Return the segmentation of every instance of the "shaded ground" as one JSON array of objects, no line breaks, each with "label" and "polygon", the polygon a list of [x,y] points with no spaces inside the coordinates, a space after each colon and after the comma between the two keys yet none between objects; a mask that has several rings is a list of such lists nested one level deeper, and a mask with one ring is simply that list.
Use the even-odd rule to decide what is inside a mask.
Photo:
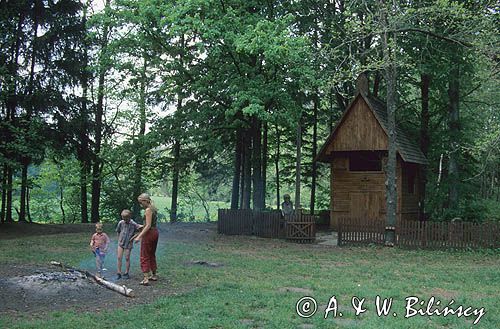
[{"label": "shaded ground", "polygon": [[[135,298],[126,297],[101,286],[91,279],[81,278],[74,280],[44,280],[44,276],[63,271],[46,263],[32,262],[9,264],[0,264],[0,315],[23,316],[39,317],[50,311],[76,310],[90,312],[122,308],[127,308],[132,305],[148,303],[160,297],[182,293],[193,288],[188,286],[173,288],[168,278],[162,277],[160,264],[160,280],[147,288],[138,284],[142,276],[138,268],[138,254],[139,246],[135,246],[133,257],[136,258],[131,269],[131,278],[127,280],[114,281],[116,259],[112,255],[108,255],[104,265],[108,268],[106,279],[124,285],[134,290]],[[292,245],[282,240],[257,238],[252,236],[219,236],[216,231],[216,223],[163,223],[160,227],[159,251],[168,250],[167,245],[169,241],[192,243],[202,246],[212,245],[214,241],[224,244],[237,242],[246,244],[250,253],[256,248],[266,245],[270,248],[283,248],[287,247],[306,248],[317,248],[323,245],[336,245],[336,238],[330,231],[318,235],[318,245]],[[0,239],[5,240],[21,239],[27,237],[46,237],[50,240],[52,235],[71,234],[93,233],[94,224],[73,224],[59,225],[16,223],[0,224]],[[198,266],[205,267],[207,271],[225,265],[202,259],[193,259],[183,263],[183,266]],[[94,271],[93,258],[72,265],[80,269]],[[106,230],[113,239],[111,224]],[[42,279],[36,277],[42,275]]]},{"label": "shaded ground", "polygon": [[123,299],[125,303],[130,302],[122,298],[117,298],[116,293],[99,286],[85,278],[78,278],[73,281],[45,281],[36,279],[37,272],[41,271],[47,275],[54,273],[59,270],[54,268],[34,265],[25,265],[14,266],[3,266],[0,270],[1,277],[0,282],[0,314],[4,313],[8,313],[12,315],[34,314],[71,308],[81,307],[85,310],[94,311]]},{"label": "shaded ground", "polygon": [[[7,314],[15,316],[43,316],[47,311],[69,310],[93,312],[119,308],[126,308],[132,305],[148,303],[162,296],[185,292],[191,288],[186,286],[176,290],[172,289],[168,279],[160,276],[160,280],[156,282],[151,282],[151,286],[145,287],[138,284],[142,275],[136,265],[131,269],[131,278],[127,280],[114,281],[119,284],[124,284],[135,291],[135,298],[126,297],[100,286],[92,280],[87,278],[59,277],[62,273],[61,269],[48,264],[34,263],[12,264],[4,264],[0,263],[0,315]],[[34,224],[13,223],[0,225],[0,239],[16,239],[29,236],[46,236],[49,240],[51,235],[74,233],[92,232],[94,225],[90,224],[46,225]],[[172,240],[183,241],[204,241],[213,240],[216,235],[216,225],[212,223],[177,223],[175,224],[162,224],[160,231],[159,250],[164,249],[167,242]],[[113,267],[107,271],[106,279],[113,281],[115,272]],[[89,261],[84,263],[83,269],[92,270],[93,262]],[[186,266],[201,266],[196,264],[186,264]],[[57,280],[50,280],[55,276]],[[137,265],[138,260],[133,261]],[[135,252],[139,249],[137,245]]]},{"label": "shaded ground", "polygon": [[13,223],[4,223],[0,224],[0,239],[16,239],[22,237],[41,235],[47,235],[65,233],[80,233],[92,231],[95,225],[91,223],[87,224],[48,224],[26,223],[21,223],[15,222]]},{"label": "shaded ground", "polygon": [[[136,290],[137,298],[130,299],[95,285],[82,282],[76,286],[85,287],[86,291],[66,289],[64,294],[53,293],[41,283],[32,283],[38,293],[12,288],[13,280],[26,280],[38,270],[55,271],[47,264],[52,260],[58,260],[82,269],[93,269],[93,259],[87,245],[94,227],[79,233],[61,233],[26,237],[20,234],[18,239],[0,239],[0,277],[4,283],[0,290],[0,308],[11,309],[0,314],[0,328],[96,329],[96,325],[105,328],[236,328],[240,329],[259,328],[317,328],[470,328],[475,317],[439,316],[418,316],[408,319],[404,317],[406,296],[416,296],[425,303],[431,296],[439,299],[443,306],[454,300],[455,304],[485,309],[486,314],[478,327],[496,329],[500,320],[498,312],[498,296],[500,277],[500,260],[498,251],[442,251],[410,250],[374,246],[340,248],[319,242],[309,245],[290,243],[283,240],[259,238],[251,236],[225,236],[216,234],[216,224],[180,223],[175,225],[162,224],[158,252],[160,280],[149,287],[139,287],[138,247],[134,249],[130,287]],[[306,319],[300,318],[296,313],[296,304],[306,295],[314,297],[318,306],[318,314]],[[378,317],[375,311],[376,296],[394,298],[393,309],[398,316]],[[324,318],[323,312],[333,295],[337,297],[339,309],[345,316]],[[351,305],[352,295],[366,299],[367,312],[357,317]],[[113,270],[112,255],[107,254],[105,266]],[[334,234],[326,233],[317,240],[333,240]],[[112,225],[104,227],[116,243],[116,234],[112,234]],[[2,235],[16,235],[11,232]]]}]

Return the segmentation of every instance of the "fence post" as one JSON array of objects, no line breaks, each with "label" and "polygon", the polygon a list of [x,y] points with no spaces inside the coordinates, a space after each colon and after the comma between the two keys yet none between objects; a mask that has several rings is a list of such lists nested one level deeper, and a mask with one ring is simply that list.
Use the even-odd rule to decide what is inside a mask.
[{"label": "fence post", "polygon": [[342,229],[343,227],[342,218],[338,218],[338,238],[337,245],[340,246],[342,245]]},{"label": "fence post", "polygon": [[218,209],[218,214],[217,227],[217,231],[220,235],[221,231],[221,209]]}]

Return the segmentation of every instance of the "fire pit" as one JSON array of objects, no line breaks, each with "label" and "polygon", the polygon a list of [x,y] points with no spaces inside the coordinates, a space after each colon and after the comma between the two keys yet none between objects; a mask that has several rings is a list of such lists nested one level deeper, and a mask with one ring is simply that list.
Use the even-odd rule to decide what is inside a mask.
[{"label": "fire pit", "polygon": [[53,272],[48,272],[36,271],[37,274],[29,276],[25,276],[24,278],[26,281],[41,282],[43,283],[55,281],[60,282],[74,282],[80,279],[84,279],[86,277],[81,273],[74,270],[70,270],[66,272],[59,272],[61,271]]},{"label": "fire pit", "polygon": [[121,295],[103,286],[103,283],[98,282],[92,277],[79,270],[66,268],[59,270],[52,267],[39,267],[27,266],[21,269],[12,269],[12,276],[0,276],[0,317],[3,313],[23,315],[27,313],[35,313],[76,308],[89,311],[107,308],[107,304],[128,304]]},{"label": "fire pit", "polygon": [[4,280],[7,285],[16,286],[23,290],[31,290],[50,295],[58,294],[62,290],[78,290],[83,289],[91,284],[84,274],[77,271],[67,271],[63,272],[59,271],[48,272],[36,271],[39,273],[32,275],[12,277]]}]

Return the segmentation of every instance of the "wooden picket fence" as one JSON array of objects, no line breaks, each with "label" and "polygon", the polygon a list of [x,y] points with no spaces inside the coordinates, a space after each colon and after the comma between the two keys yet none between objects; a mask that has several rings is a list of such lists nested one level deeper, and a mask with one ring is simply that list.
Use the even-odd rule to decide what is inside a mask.
[{"label": "wooden picket fence", "polygon": [[228,209],[218,209],[218,220],[217,225],[219,233],[229,235],[249,235],[253,234],[253,211],[245,209],[239,210],[237,213],[232,210]]},{"label": "wooden picket fence", "polygon": [[500,224],[496,222],[473,223],[471,222],[429,222],[407,221],[401,221],[396,227],[397,245],[408,247],[451,248],[500,248]]},{"label": "wooden picket fence", "polygon": [[364,218],[339,218],[338,227],[338,245],[340,246],[348,244],[368,244],[372,243],[377,244],[383,244],[385,235],[385,222],[382,220],[372,219],[374,220],[368,220]]},{"label": "wooden picket fence", "polygon": [[277,211],[265,212],[257,212],[253,211],[253,230],[252,234],[260,237],[269,238],[279,238],[283,236],[283,221],[281,217],[281,212]]},{"label": "wooden picket fence", "polygon": [[[455,248],[500,248],[500,223],[496,222],[473,223],[471,222],[428,222],[410,221],[406,220],[396,222],[396,245],[412,248],[436,248],[440,249]],[[362,218],[341,218],[339,221],[338,244],[340,246],[348,244],[366,244],[370,243],[379,244],[384,244],[385,226],[385,221]]]},{"label": "wooden picket fence", "polygon": [[260,237],[273,238],[285,238],[288,240],[300,243],[309,243],[315,241],[315,216],[303,214],[282,217],[281,211],[255,211],[248,209],[239,209],[235,210],[229,209],[219,209],[217,226],[219,234],[234,235],[255,235]]}]

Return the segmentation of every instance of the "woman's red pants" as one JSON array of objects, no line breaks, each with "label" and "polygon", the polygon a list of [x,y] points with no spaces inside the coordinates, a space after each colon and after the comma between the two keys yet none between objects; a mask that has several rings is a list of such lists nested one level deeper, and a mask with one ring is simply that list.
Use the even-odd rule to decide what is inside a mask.
[{"label": "woman's red pants", "polygon": [[157,228],[152,228],[144,234],[141,240],[140,259],[141,270],[144,274],[150,271],[156,271],[157,267],[156,258],[155,254],[157,247],[159,235]]}]

